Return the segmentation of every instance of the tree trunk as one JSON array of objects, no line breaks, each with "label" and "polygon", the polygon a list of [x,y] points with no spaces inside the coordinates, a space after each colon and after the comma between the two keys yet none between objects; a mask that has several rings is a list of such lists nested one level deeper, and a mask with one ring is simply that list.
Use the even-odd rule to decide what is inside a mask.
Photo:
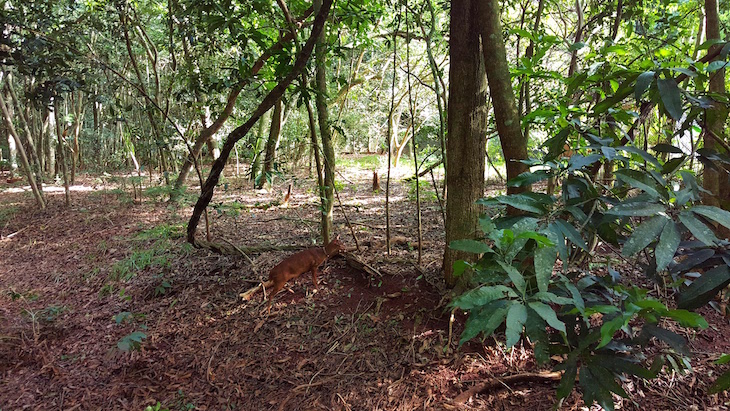
[{"label": "tree trunk", "polygon": [[61,123],[59,109],[60,111],[60,105],[57,96],[54,99],[54,113],[56,126],[57,140],[58,138],[57,152],[59,157],[60,169],[63,179],[65,191],[65,203],[67,207],[70,206],[70,192],[67,167],[66,162],[64,142],[67,133],[64,127]]},{"label": "tree trunk", "polygon": [[[506,164],[507,177],[508,181],[529,170],[528,166],[520,161],[527,159],[527,140],[522,132],[520,117],[517,109],[508,66],[500,19],[500,9],[498,0],[484,0],[479,3],[478,11],[479,15],[481,36],[486,70],[497,130],[500,140]],[[521,187],[507,187],[507,193],[512,194],[530,190],[529,186]],[[508,212],[515,213],[515,209],[508,208]]]},{"label": "tree trunk", "polygon": [[[315,51],[315,80],[317,93],[315,100],[323,151],[324,169],[324,183],[325,201],[322,205],[322,225],[321,230],[323,243],[327,245],[330,241],[330,236],[332,228],[334,197],[334,184],[335,156],[330,126],[327,99],[326,60],[327,47],[323,30],[317,37]],[[315,0],[314,5],[315,13],[318,13],[322,5],[322,0]]]},{"label": "tree trunk", "polygon": [[274,164],[276,152],[281,133],[282,124],[283,104],[281,100],[280,100],[275,103],[273,111],[269,134],[265,148],[265,155],[262,172],[259,180],[258,181],[257,188],[262,188],[267,181],[270,181],[272,172],[274,171]]},{"label": "tree trunk", "polygon": [[[716,170],[705,166],[704,172],[703,187],[711,193],[703,199],[709,204],[719,206],[725,209],[730,209],[730,185],[726,170]],[[704,147],[720,151],[725,151],[714,140],[713,135],[721,139],[725,139],[723,132],[728,113],[726,108],[719,103],[715,103],[712,109],[706,111],[705,131],[704,136]],[[705,0],[706,34],[707,41],[720,38],[720,29],[717,0]],[[710,93],[725,94],[725,69],[720,69],[711,74],[709,84]],[[713,46],[708,50],[708,54],[723,46],[723,44]]]},{"label": "tree trunk", "polygon": [[445,281],[450,286],[455,285],[457,280],[454,276],[453,266],[455,261],[462,260],[474,261],[475,255],[450,249],[448,245],[451,241],[467,238],[474,238],[478,228],[478,219],[481,209],[475,202],[484,195],[486,128],[486,80],[480,52],[479,28],[482,23],[477,13],[479,2],[485,0],[454,0],[451,4],[450,57],[449,82],[447,160],[450,169],[446,175],[448,190],[446,205],[446,246],[443,262]]},{"label": "tree trunk", "polygon": [[[2,112],[5,119],[7,128],[15,144],[18,155],[19,154],[24,173],[25,173],[34,196],[40,209],[44,209],[46,204],[41,192],[42,188],[38,186],[33,174],[28,158],[19,136],[15,130],[12,122],[12,118],[7,105],[3,96],[3,92],[0,90],[0,109]],[[12,144],[11,146],[11,156],[12,154]]]}]

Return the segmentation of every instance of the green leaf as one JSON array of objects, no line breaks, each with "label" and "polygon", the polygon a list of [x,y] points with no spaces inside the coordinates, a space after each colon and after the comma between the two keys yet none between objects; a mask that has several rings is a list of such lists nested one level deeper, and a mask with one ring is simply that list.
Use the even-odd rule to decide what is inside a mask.
[{"label": "green leaf", "polygon": [[546,321],[549,326],[555,329],[564,333],[566,332],[566,328],[564,323],[558,319],[556,314],[554,310],[548,305],[537,301],[533,301],[528,304],[532,310],[533,310],[542,318]]},{"label": "green leaf", "polygon": [[660,96],[666,110],[674,120],[679,121],[683,114],[680,89],[678,87],[676,81],[672,78],[661,78],[657,80],[657,85]]},{"label": "green leaf", "polygon": [[675,320],[684,327],[689,327],[706,329],[708,325],[707,321],[699,314],[685,310],[681,309],[677,309],[673,310],[669,310],[665,315]]},{"label": "green leaf", "polygon": [[660,238],[655,250],[656,262],[658,271],[664,270],[674,258],[681,239],[675,222],[670,220],[667,223],[662,230]]},{"label": "green leaf", "polygon": [[708,302],[721,290],[730,283],[730,269],[725,265],[721,265],[705,273],[691,284],[688,288],[680,293],[677,299],[677,306],[681,309],[695,309],[704,305]]},{"label": "green leaf", "polygon": [[491,251],[491,248],[485,243],[474,240],[466,239],[458,240],[451,241],[449,247],[452,249],[477,254],[481,254],[486,253]]},{"label": "green leaf", "polygon": [[555,220],[554,222],[563,234],[565,238],[569,239],[572,243],[586,251],[589,251],[587,245],[576,229],[572,225],[567,222],[563,220]]},{"label": "green leaf", "polygon": [[607,369],[615,374],[626,374],[638,376],[645,379],[651,379],[656,377],[656,373],[641,366],[635,362],[628,359],[613,355],[603,355],[597,354],[591,360],[599,363]]},{"label": "green leaf", "polygon": [[560,305],[574,305],[574,300],[571,298],[559,296],[553,293],[549,292],[536,292],[532,297],[543,302],[548,303],[552,303]]},{"label": "green leaf", "polygon": [[665,216],[660,215],[654,217],[643,223],[635,229],[631,236],[624,245],[622,251],[622,255],[627,256],[631,256],[642,250],[655,240],[659,236],[668,220]]},{"label": "green leaf", "polygon": [[654,156],[643,150],[633,146],[622,146],[615,149],[622,150],[630,153],[639,155],[641,158],[650,163],[658,168],[662,166],[661,165],[658,160]]},{"label": "green leaf", "polygon": [[467,268],[471,266],[469,263],[463,260],[458,260],[454,262],[453,267],[453,273],[454,277],[459,277],[463,274],[466,269]]},{"label": "green leaf", "polygon": [[514,302],[509,308],[506,318],[506,343],[508,348],[513,346],[518,342],[523,330],[523,328],[527,318],[527,309],[522,303]]},{"label": "green leaf", "polygon": [[583,393],[583,400],[587,405],[591,405],[595,402],[605,410],[610,411],[614,411],[614,406],[612,394],[607,385],[604,385],[602,380],[609,378],[613,378],[610,372],[608,377],[602,377],[596,374],[605,373],[609,371],[594,366],[584,365],[580,368],[579,375],[579,383]]},{"label": "green leaf", "polygon": [[675,146],[668,144],[664,143],[660,143],[658,144],[652,148],[653,150],[658,152],[665,153],[684,154],[684,152],[679,148]]},{"label": "green leaf", "polygon": [[544,213],[544,209],[537,204],[531,199],[527,197],[519,195],[511,195],[509,196],[502,196],[497,199],[500,203],[511,206],[518,209],[538,214]]},{"label": "green leaf", "polygon": [[684,354],[688,354],[687,343],[685,339],[680,335],[666,329],[658,327],[654,324],[646,323],[642,330],[642,334],[647,334],[656,338],[668,344],[672,348],[678,352]]},{"label": "green leaf", "polygon": [[727,390],[730,388],[730,371],[727,371],[718,378],[708,389],[708,393],[711,394],[719,393],[719,392]]},{"label": "green leaf", "polygon": [[544,247],[536,249],[534,256],[534,263],[537,285],[540,292],[547,292],[549,283],[555,263],[557,259],[557,254],[558,252],[556,246]]},{"label": "green leaf", "polygon": [[505,263],[501,261],[498,261],[499,264],[507,274],[515,286],[515,287],[520,293],[524,295],[526,290],[526,284],[525,280],[523,276],[516,268],[509,264]]},{"label": "green leaf", "polygon": [[507,296],[517,297],[513,290],[503,285],[497,285],[495,286],[485,286],[469,291],[454,299],[452,305],[463,310],[471,310],[477,307],[483,306],[493,301],[504,298]]},{"label": "green leaf", "polygon": [[700,194],[702,190],[699,186],[694,175],[690,172],[686,171],[682,171],[679,173],[686,187],[690,189],[692,194],[692,199],[696,201],[700,201]]},{"label": "green leaf", "polygon": [[520,187],[530,185],[535,183],[541,181],[548,179],[551,175],[547,170],[537,170],[533,172],[524,172],[512,179],[507,182],[506,187]]},{"label": "green leaf", "polygon": [[694,235],[696,239],[710,246],[714,245],[719,241],[708,227],[688,211],[684,211],[679,214],[679,219],[690,232]]},{"label": "green leaf", "polygon": [[459,345],[463,345],[463,344],[476,336],[481,332],[486,336],[492,335],[494,331],[504,321],[507,314],[507,309],[504,307],[486,307],[476,312],[472,312],[467,319],[464,330],[461,335]]},{"label": "green leaf", "polygon": [[613,339],[613,335],[624,326],[624,318],[620,315],[610,320],[603,323],[600,330],[601,338],[600,342],[596,348],[598,349],[606,345]]},{"label": "green leaf", "polygon": [[547,237],[541,234],[537,233],[533,231],[526,231],[518,234],[514,239],[533,239],[537,244],[540,248],[552,246],[555,245]]},{"label": "green leaf", "polygon": [[655,76],[655,72],[651,71],[647,71],[639,75],[636,81],[635,90],[635,99],[637,102],[640,101],[642,96],[650,86],[654,80]]},{"label": "green leaf", "polygon": [[606,211],[606,214],[621,216],[642,216],[646,217],[651,216],[656,216],[657,214],[665,212],[665,207],[661,204],[641,202],[636,202],[634,203],[625,203],[619,204]]},{"label": "green leaf", "polygon": [[715,362],[715,364],[720,365],[725,364],[730,362],[730,355],[726,354],[723,354]]},{"label": "green leaf", "polygon": [[698,205],[691,208],[691,210],[693,213],[701,215],[726,227],[730,229],[730,212],[724,210],[717,207],[711,206]]},{"label": "green leaf", "polygon": [[571,393],[575,384],[575,381],[577,373],[577,366],[574,360],[566,364],[563,376],[561,378],[556,391],[557,397],[559,399],[567,398]]},{"label": "green leaf", "polygon": [[675,158],[669,160],[663,165],[661,171],[660,169],[661,174],[672,174],[676,172],[684,163],[688,156],[683,156]]},{"label": "green leaf", "polygon": [[660,198],[661,196],[658,190],[656,181],[649,175],[641,171],[628,169],[620,169],[615,172],[617,178],[635,188],[641,189],[656,198]]}]

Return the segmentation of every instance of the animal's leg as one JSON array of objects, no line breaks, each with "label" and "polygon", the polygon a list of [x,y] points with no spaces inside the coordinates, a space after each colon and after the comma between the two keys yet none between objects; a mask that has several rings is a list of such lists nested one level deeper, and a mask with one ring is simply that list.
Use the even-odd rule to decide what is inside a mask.
[{"label": "animal's leg", "polygon": [[316,267],[311,270],[312,274],[313,284],[314,282],[314,288],[316,289],[318,288],[317,279],[317,275],[318,271]]}]

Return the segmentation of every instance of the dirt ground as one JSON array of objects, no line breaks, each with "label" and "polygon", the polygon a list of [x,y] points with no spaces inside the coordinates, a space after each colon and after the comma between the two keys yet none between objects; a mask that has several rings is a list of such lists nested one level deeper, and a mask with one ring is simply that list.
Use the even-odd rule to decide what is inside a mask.
[{"label": "dirt ground", "polygon": [[[440,208],[431,193],[423,206],[423,255],[418,264],[416,210],[408,182],[393,182],[391,224],[395,239],[391,256],[385,249],[384,192],[372,193],[372,169],[352,167],[340,175],[340,202],[335,211],[335,230],[356,256],[377,269],[380,275],[370,275],[350,267],[341,256],[325,262],[316,293],[309,274],[289,283],[275,299],[270,317],[260,294],[245,302],[237,296],[266,277],[269,269],[293,251],[276,251],[275,246],[311,246],[318,236],[319,211],[310,178],[279,180],[271,191],[254,191],[246,181],[230,175],[217,191],[208,213],[213,240],[239,247],[268,247],[270,251],[225,256],[190,247],[184,240],[185,226],[196,197],[192,194],[178,206],[169,205],[159,190],[149,189],[140,201],[133,200],[130,185],[108,177],[82,176],[72,192],[72,207],[65,208],[60,187],[48,186],[49,209],[39,212],[21,182],[0,185],[0,410],[142,410],[148,406],[162,410],[548,410],[554,407],[556,381],[527,379],[479,393],[460,405],[451,400],[484,380],[539,371],[528,348],[505,349],[493,339],[457,346],[464,315],[457,312],[452,330],[440,270],[444,238]],[[706,330],[686,333],[693,351],[691,373],[667,373],[649,383],[627,379],[623,384],[631,399],[616,398],[618,410],[728,410],[728,394],[708,396],[705,391],[723,369],[711,363],[723,352],[730,352],[729,321],[710,309],[702,311],[712,326]],[[587,409],[576,391],[559,408],[567,410]],[[286,207],[280,205],[290,181],[293,196]],[[355,230],[359,252],[344,218],[345,214]],[[139,348],[123,352],[124,343]]]}]

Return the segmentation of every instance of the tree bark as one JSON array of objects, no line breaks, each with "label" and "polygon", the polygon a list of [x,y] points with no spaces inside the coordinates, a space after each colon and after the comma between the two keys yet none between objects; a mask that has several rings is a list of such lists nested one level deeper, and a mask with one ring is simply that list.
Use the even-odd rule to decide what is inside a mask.
[{"label": "tree bark", "polygon": [[[40,209],[44,209],[46,204],[41,192],[42,186],[39,188],[33,174],[27,155],[19,137],[13,125],[11,116],[7,105],[3,96],[3,92],[0,90],[0,109],[2,112],[5,119],[7,128],[15,144],[17,152],[20,156],[22,166],[27,178],[36,201]],[[11,146],[11,156],[13,155]]]},{"label": "tree bark", "polygon": [[310,39],[306,42],[298,56],[291,70],[283,80],[273,88],[245,123],[232,131],[228,136],[221,150],[221,154],[213,164],[211,171],[201,190],[201,194],[195,206],[187,228],[187,241],[196,246],[195,236],[200,218],[212,198],[215,186],[230,154],[235,144],[246,135],[260,117],[274,105],[283,95],[287,88],[296,77],[300,75],[309,59],[314,48],[314,44],[321,34],[332,4],[332,0],[324,0],[321,9],[315,18]]},{"label": "tree bark", "polygon": [[[324,189],[325,197],[322,206],[322,224],[321,231],[323,244],[328,244],[330,241],[330,236],[332,228],[334,197],[335,167],[335,156],[330,126],[327,99],[326,58],[327,46],[325,42],[324,29],[319,34],[316,40],[315,53],[315,80],[317,92],[315,98],[315,102],[323,150],[324,170]],[[314,6],[315,12],[319,12],[319,10],[322,6],[322,0],[314,0]]]},{"label": "tree bark", "polygon": [[283,104],[281,100],[278,100],[274,106],[268,139],[265,148],[265,154],[262,172],[256,188],[262,188],[271,175],[274,169],[274,162],[276,153],[276,149],[278,145],[281,133],[282,124]]},{"label": "tree bark", "polygon": [[[705,166],[704,172],[703,187],[712,194],[705,196],[705,202],[730,210],[730,184],[727,170],[716,170]],[[728,113],[726,108],[716,102],[713,108],[706,110],[704,141],[704,147],[724,152],[725,150],[711,137],[712,133],[719,138],[725,139],[723,132]],[[720,26],[717,0],[705,0],[706,36],[707,40],[720,39]],[[720,69],[711,74],[709,84],[709,93],[725,94],[725,69]],[[724,46],[720,44],[714,46],[708,50],[708,54]]]},{"label": "tree bark", "polygon": [[483,23],[478,14],[478,3],[485,0],[453,0],[451,5],[450,52],[448,120],[447,160],[449,168],[446,178],[448,189],[446,204],[446,246],[443,262],[445,282],[450,286],[454,286],[458,280],[454,276],[453,265],[456,260],[474,261],[475,255],[450,249],[448,245],[451,241],[467,238],[474,238],[478,229],[478,219],[481,209],[475,202],[484,195],[485,150],[486,142],[486,78],[480,52],[479,28]]},{"label": "tree bark", "polygon": [[[497,130],[500,140],[506,164],[507,177],[508,181],[529,170],[528,166],[520,161],[527,159],[527,140],[522,132],[520,117],[517,109],[508,66],[500,19],[500,9],[498,0],[483,0],[479,5],[480,30],[486,70]],[[529,186],[508,187],[507,193],[512,194],[531,190]],[[515,213],[516,210],[509,208],[508,212]]]}]

